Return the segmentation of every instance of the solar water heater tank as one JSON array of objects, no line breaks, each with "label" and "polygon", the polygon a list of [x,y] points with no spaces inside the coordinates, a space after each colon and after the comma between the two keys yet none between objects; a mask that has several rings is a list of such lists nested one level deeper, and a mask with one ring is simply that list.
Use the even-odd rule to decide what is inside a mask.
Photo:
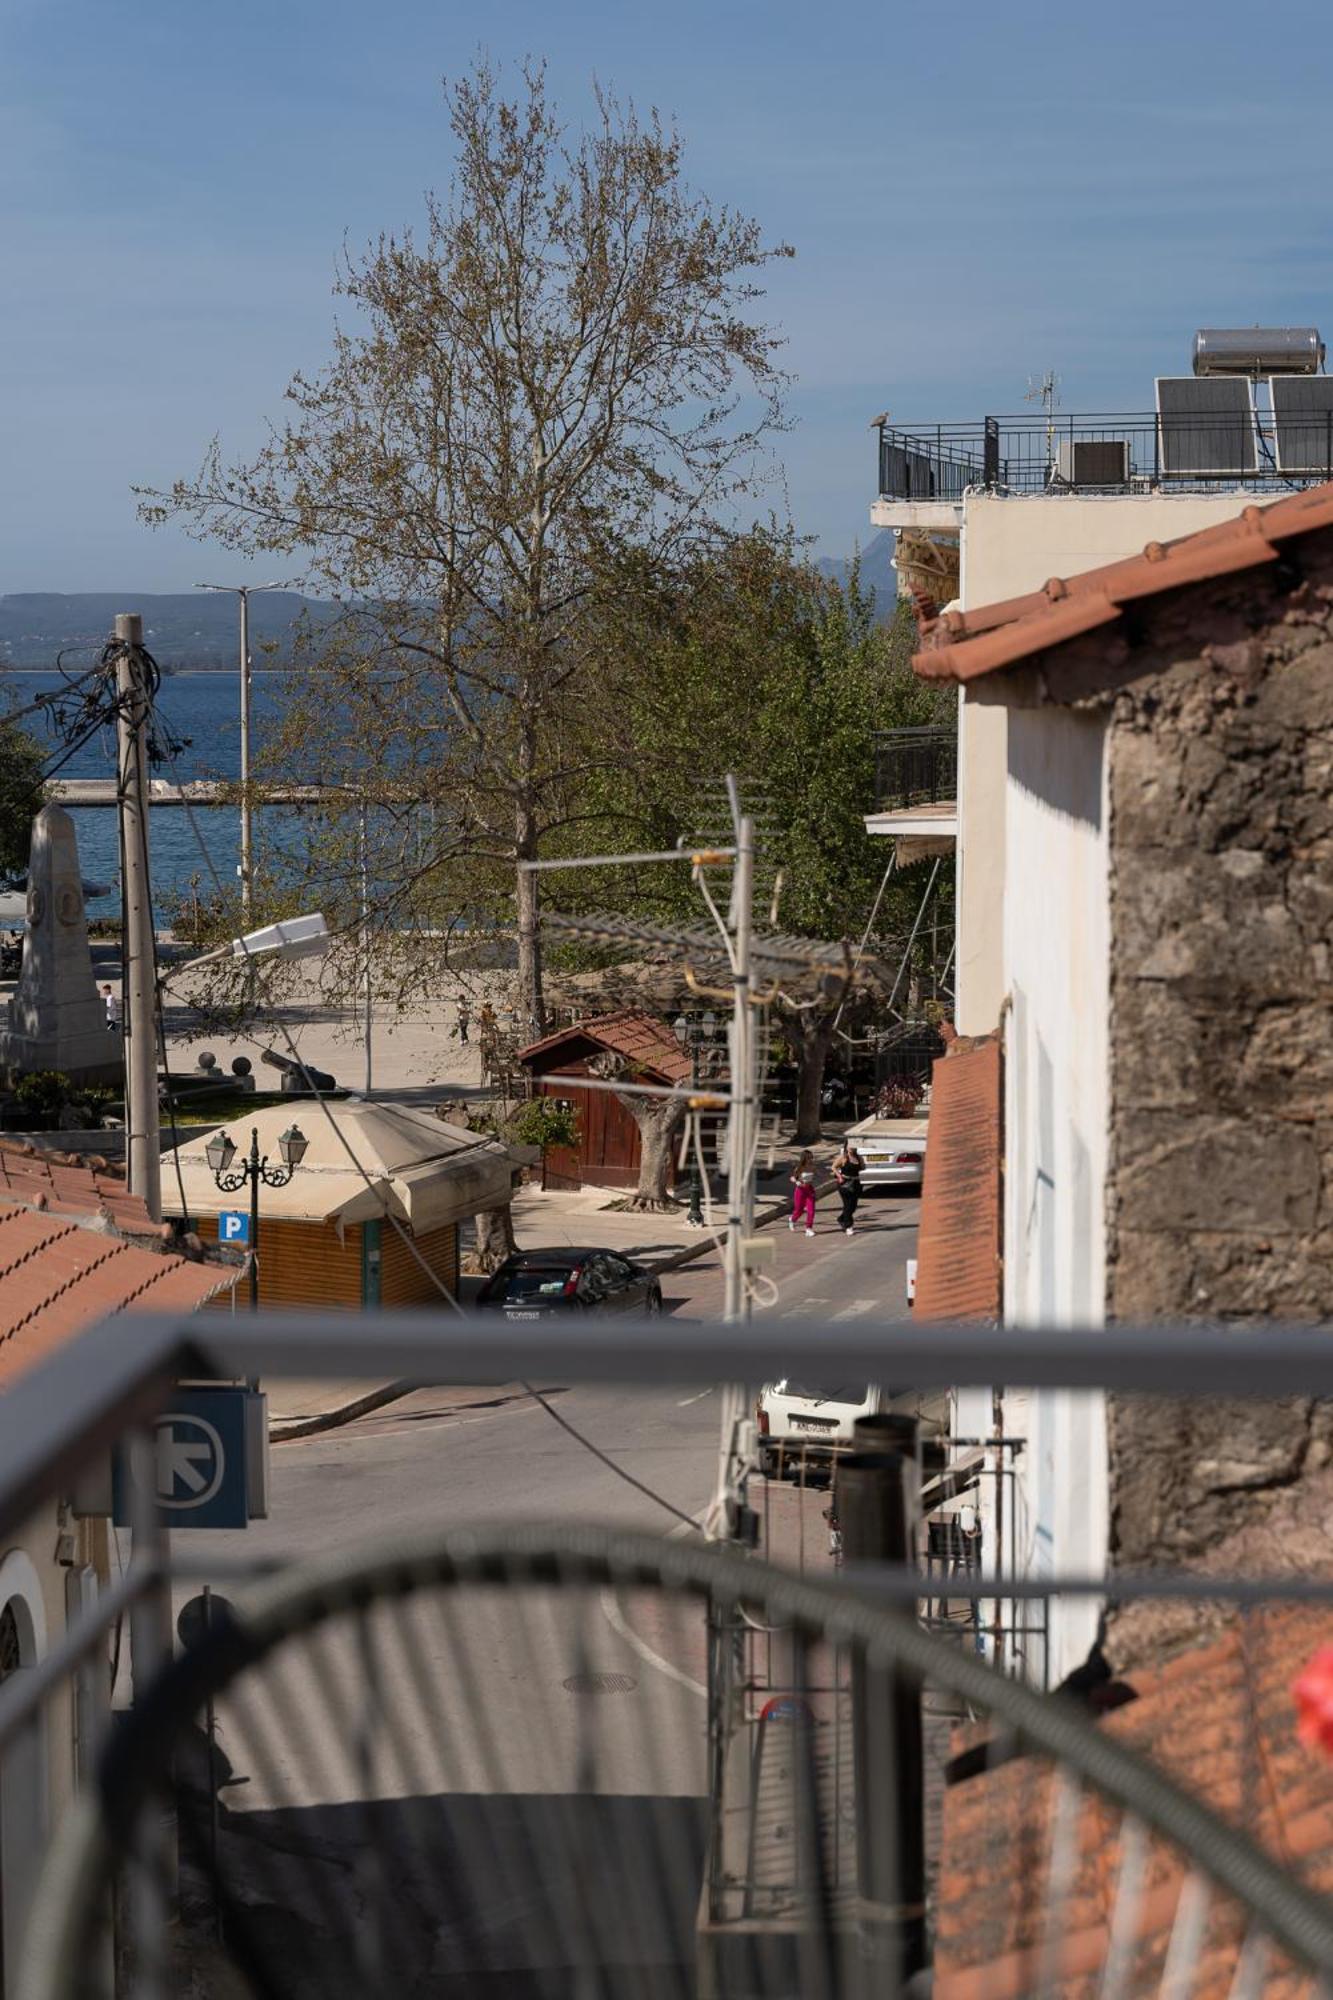
[{"label": "solar water heater tank", "polygon": [[1195,376],[1243,375],[1255,378],[1277,374],[1313,375],[1319,373],[1325,361],[1325,346],[1316,327],[1281,328],[1257,327],[1234,329],[1199,329],[1194,340],[1193,371]]}]

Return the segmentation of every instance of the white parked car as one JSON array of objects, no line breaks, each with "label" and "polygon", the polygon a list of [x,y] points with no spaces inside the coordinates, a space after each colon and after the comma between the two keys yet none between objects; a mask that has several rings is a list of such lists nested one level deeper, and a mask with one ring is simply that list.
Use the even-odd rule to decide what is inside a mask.
[{"label": "white parked car", "polygon": [[756,1408],[761,1466],[767,1476],[780,1477],[785,1473],[798,1473],[803,1463],[817,1468],[821,1474],[829,1470],[837,1451],[851,1449],[855,1419],[877,1413],[885,1404],[879,1388],[865,1383],[827,1386],[786,1379],[763,1385]]},{"label": "white parked car", "polygon": [[906,1192],[919,1192],[922,1185],[929,1118],[886,1119],[872,1116],[848,1128],[846,1142],[855,1144],[865,1163],[861,1179],[863,1190],[886,1188]]}]

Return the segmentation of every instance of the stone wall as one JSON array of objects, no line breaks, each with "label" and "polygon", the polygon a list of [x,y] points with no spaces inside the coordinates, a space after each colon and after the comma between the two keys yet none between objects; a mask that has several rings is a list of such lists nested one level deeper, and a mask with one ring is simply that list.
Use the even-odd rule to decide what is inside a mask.
[{"label": "stone wall", "polygon": [[[1128,682],[1114,698],[1110,737],[1112,1142],[1108,1193],[1107,1316],[1127,1322],[1160,1317],[1323,1319],[1333,1314],[1333,1027],[1333,537],[1301,543],[1302,576],[1248,573],[1150,609]],[[1154,1404],[1122,1397],[1110,1410],[1113,1556],[1119,1566],[1179,1562],[1224,1568],[1245,1549],[1277,1555],[1272,1532],[1283,1521],[1302,1563],[1333,1560],[1326,1467],[1333,1458],[1333,1411],[1312,1401]]]}]

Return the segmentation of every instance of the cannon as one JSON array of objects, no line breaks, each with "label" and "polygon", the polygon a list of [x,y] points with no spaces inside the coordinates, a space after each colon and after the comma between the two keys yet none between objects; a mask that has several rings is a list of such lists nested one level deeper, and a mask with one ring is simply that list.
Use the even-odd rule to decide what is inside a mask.
[{"label": "cannon", "polygon": [[280,1072],[281,1078],[280,1089],[282,1094],[303,1095],[332,1092],[337,1088],[336,1079],[332,1075],[272,1050],[263,1050],[260,1059],[263,1064]]}]

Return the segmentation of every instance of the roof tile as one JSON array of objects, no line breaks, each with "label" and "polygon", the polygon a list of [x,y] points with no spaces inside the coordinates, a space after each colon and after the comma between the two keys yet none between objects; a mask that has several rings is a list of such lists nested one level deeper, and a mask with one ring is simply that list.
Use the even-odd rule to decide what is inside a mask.
[{"label": "roof tile", "polygon": [[[1327,1894],[1333,1886],[1333,1762],[1299,1744],[1291,1682],[1328,1633],[1327,1606],[1267,1607],[1248,1613],[1245,1625],[1218,1642],[1193,1648],[1156,1672],[1132,1676],[1140,1698],[1097,1725],[1143,1754],[1222,1817],[1242,1826],[1305,1882]],[[1045,1938],[1054,1775],[1049,1766],[1025,1756],[945,1792],[934,1991],[937,2000],[1016,2000],[1039,1984]],[[1107,1949],[1120,1860],[1121,1817],[1118,1810],[1086,1796],[1079,1813],[1077,1861],[1055,1975],[1045,1990],[1059,2000],[1096,1992]],[[1160,1973],[1188,1862],[1165,1842],[1153,1841],[1137,1924],[1136,1967],[1129,1991],[1155,1990],[1149,1971]],[[1247,1919],[1234,1903],[1216,1897],[1210,1909],[1203,1955],[1190,1992],[1201,2000],[1222,2000],[1231,1990]],[[1304,1990],[1288,1967],[1271,1965],[1264,1994]]]},{"label": "roof tile", "polygon": [[665,1024],[652,1015],[629,1009],[576,1022],[523,1048],[517,1059],[526,1064],[568,1042],[586,1041],[627,1058],[670,1083],[688,1082],[691,1072],[691,1059]]},{"label": "roof tile", "polygon": [[913,667],[922,678],[965,683],[1012,665],[1116,619],[1127,603],[1276,561],[1280,545],[1297,536],[1333,526],[1333,486],[1333,482],[1267,505],[1250,504],[1235,518],[1167,543],[1149,543],[1141,554],[1098,567],[1067,579],[1051,578],[1044,589],[963,612],[948,611],[930,629],[929,644],[914,656]]},{"label": "roof tile", "polygon": [[[0,1181],[0,1388],[28,1370],[54,1349],[97,1321],[129,1309],[191,1311],[238,1279],[241,1267],[190,1260],[159,1248],[150,1249],[117,1233],[109,1218],[90,1207],[77,1216],[17,1204],[21,1175]],[[135,1216],[149,1232],[157,1232],[141,1202]],[[39,1192],[30,1180],[22,1192]],[[75,1185],[74,1196],[87,1191]]]}]

